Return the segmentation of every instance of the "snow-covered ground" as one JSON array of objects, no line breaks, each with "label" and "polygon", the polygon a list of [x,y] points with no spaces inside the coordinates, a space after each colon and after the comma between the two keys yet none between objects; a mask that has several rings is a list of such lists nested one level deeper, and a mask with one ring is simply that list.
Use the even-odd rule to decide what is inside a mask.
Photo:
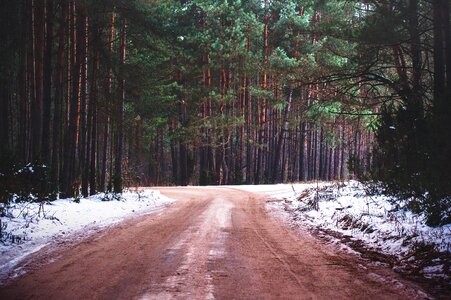
[{"label": "snow-covered ground", "polygon": [[[57,240],[66,238],[77,232],[89,233],[112,224],[118,223],[128,217],[162,210],[166,206],[174,201],[162,195],[159,191],[147,189],[139,192],[125,191],[119,199],[111,199],[112,195],[100,194],[86,198],[79,199],[78,204],[72,199],[60,199],[44,205],[44,212],[40,211],[37,203],[14,203],[7,211],[7,216],[0,218],[3,238],[0,244],[0,279],[8,273],[24,258],[30,254]],[[109,198],[110,201],[101,201]]]},{"label": "snow-covered ground", "polygon": [[252,185],[228,186],[224,187],[232,188],[236,188],[250,192],[261,193],[268,195],[275,199],[286,199],[290,198],[295,197],[304,192],[306,189],[318,187],[324,187],[328,183],[320,182],[318,183],[304,183],[282,184],[274,184]]},{"label": "snow-covered ground", "polygon": [[[355,180],[339,184],[323,183],[317,184],[310,184],[247,186],[242,186],[244,190],[268,194],[275,201],[268,201],[268,209],[287,219],[290,224],[305,227],[328,234],[330,239],[336,242],[347,240],[370,250],[395,258],[399,267],[420,268],[416,271],[426,277],[439,277],[449,281],[449,272],[451,245],[451,224],[435,228],[426,225],[424,216],[414,214],[395,206],[392,198],[383,195],[371,196],[365,190],[363,185]],[[318,185],[320,192],[315,192]]]}]

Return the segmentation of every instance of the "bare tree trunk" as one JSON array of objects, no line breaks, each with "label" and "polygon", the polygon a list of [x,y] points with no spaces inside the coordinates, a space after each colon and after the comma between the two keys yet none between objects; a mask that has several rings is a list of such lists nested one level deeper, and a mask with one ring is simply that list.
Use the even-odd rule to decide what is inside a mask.
[{"label": "bare tree trunk", "polygon": [[77,139],[78,135],[78,121],[79,115],[78,111],[79,101],[79,89],[82,54],[83,34],[84,27],[83,16],[79,15],[76,23],[75,18],[75,7],[72,15],[74,24],[77,23],[77,26],[73,28],[74,32],[74,49],[72,61],[72,90],[70,102],[68,128],[65,141],[63,170],[62,173],[62,193],[64,197],[71,197],[75,195],[79,184],[78,182],[76,168]]},{"label": "bare tree trunk", "polygon": [[61,124],[62,120],[61,115],[62,104],[64,100],[63,97],[63,72],[64,56],[65,36],[67,17],[67,5],[66,0],[61,0],[61,18],[59,32],[59,41],[56,66],[55,87],[55,102],[53,126],[52,151],[52,158],[51,179],[54,186],[53,187],[56,191],[59,187],[59,181],[60,159],[61,151],[60,153],[61,143]]},{"label": "bare tree trunk", "polygon": [[5,154],[9,154],[10,150],[9,143],[9,134],[10,130],[9,121],[9,113],[8,115],[9,107],[9,97],[8,84],[2,80],[0,82],[0,104],[2,108],[0,111],[0,141],[2,141],[0,147],[0,159],[4,160],[8,159],[8,156],[2,156]]},{"label": "bare tree trunk", "polygon": [[[249,173],[249,171],[247,167],[248,165],[246,153],[246,128],[245,124],[246,112],[246,102],[248,90],[247,89],[247,81],[246,62],[245,58],[243,63],[244,67],[242,83],[241,98],[240,97],[241,102],[241,106],[240,106],[243,123],[240,127],[240,147],[239,145],[240,153],[240,159],[238,164],[240,171],[240,183],[247,182],[247,178]],[[251,126],[248,123],[247,126]]]},{"label": "bare tree trunk", "polygon": [[[266,141],[265,138],[266,126],[266,116],[267,110],[266,103],[266,99],[262,99],[261,103],[260,120],[260,126],[258,142],[259,142],[257,156],[258,156],[257,169],[256,180],[256,184],[260,184],[263,176],[264,170],[264,149]],[[263,58],[262,81],[262,89],[265,90],[267,89],[267,74],[266,67],[267,69],[268,51],[268,30],[269,16],[266,11],[268,4],[268,0],[265,0],[264,3],[265,14],[264,21],[263,44]]]},{"label": "bare tree trunk", "polygon": [[85,14],[83,17],[83,28],[82,37],[83,41],[82,46],[82,53],[83,53],[81,65],[81,80],[80,115],[79,124],[80,128],[78,137],[79,153],[79,172],[81,175],[81,193],[84,197],[88,195],[88,178],[86,172],[89,165],[89,141],[88,132],[89,128],[87,123],[88,121],[89,101],[88,90],[88,37],[88,18]]},{"label": "bare tree trunk", "polygon": [[324,135],[323,137],[324,132],[323,128],[321,125],[319,129],[320,133],[318,141],[319,146],[318,171],[318,178],[322,180],[324,177],[324,152],[325,148],[324,141]]},{"label": "bare tree trunk", "polygon": [[[104,115],[103,143],[102,150],[102,158],[99,188],[102,192],[106,190],[106,185],[108,169],[108,149],[110,138],[110,117],[109,112],[105,112]],[[109,35],[109,53],[112,58],[113,52],[114,41],[115,35],[115,13],[113,10],[111,13]],[[113,88],[112,83],[112,70],[110,65],[109,67],[107,79],[107,96],[111,99],[114,97],[112,92]]]},{"label": "bare tree trunk", "polygon": [[443,0],[443,14],[444,18],[443,22],[444,24],[445,46],[446,68],[446,79],[447,77],[446,83],[448,91],[448,95],[451,95],[451,27],[450,12],[451,14],[450,8],[451,4],[447,0]]},{"label": "bare tree trunk", "polygon": [[[91,143],[90,152],[89,180],[89,194],[93,195],[97,192],[96,181],[96,168],[97,162],[96,164],[97,143],[97,96],[98,98],[97,91],[98,86],[97,79],[97,75],[99,67],[99,58],[97,50],[95,50],[92,74],[92,85],[90,98],[91,102],[90,108],[92,121],[91,126],[91,138],[89,142]],[[95,35],[97,38],[97,27],[95,31]]]},{"label": "bare tree trunk", "polygon": [[445,89],[445,62],[444,49],[445,51],[444,42],[444,27],[445,27],[443,15],[443,7],[444,3],[449,0],[437,0],[433,2],[433,20],[434,42],[434,98],[436,102],[443,97]]},{"label": "bare tree trunk", "polygon": [[20,122],[18,125],[18,147],[17,145],[18,156],[21,161],[27,161],[27,153],[26,149],[27,141],[27,125],[29,121],[28,114],[29,94],[28,75],[29,65],[28,54],[30,35],[30,27],[29,23],[31,19],[29,12],[30,12],[30,0],[22,0],[22,23],[21,38],[20,61],[20,67],[18,76],[20,104],[19,111]]},{"label": "bare tree trunk", "polygon": [[178,155],[176,147],[176,144],[174,139],[173,138],[170,142],[170,147],[172,166],[172,181],[178,183],[179,183],[178,168]]},{"label": "bare tree trunk", "polygon": [[[114,180],[113,184],[115,193],[121,193],[123,188],[122,171],[123,148],[124,130],[124,115],[125,93],[125,80],[122,73],[119,79],[118,90],[119,96],[120,94],[117,110],[118,114],[117,127],[117,136],[115,156],[115,165]],[[124,16],[122,25],[121,36],[120,56],[122,67],[126,66],[125,65],[126,53],[126,36],[127,22]]]},{"label": "bare tree trunk", "polygon": [[32,149],[32,160],[41,160],[42,151],[41,147],[42,143],[43,103],[43,75],[45,40],[45,0],[39,1],[34,0],[32,5],[34,5],[32,26],[35,28],[34,33],[34,67],[34,96],[32,103],[32,143],[31,141]]},{"label": "bare tree trunk", "polygon": [[293,91],[290,87],[287,99],[286,106],[283,113],[283,124],[281,127],[277,144],[276,152],[274,158],[274,164],[273,162],[274,168],[273,173],[272,182],[277,183],[275,182],[280,182],[281,178],[283,181],[283,177],[279,174],[281,166],[283,165],[281,161],[282,151],[282,147],[284,143],[288,129],[288,116],[290,112],[291,108],[292,97]]},{"label": "bare tree trunk", "polygon": [[43,121],[42,132],[43,130],[42,139],[42,159],[45,164],[50,162],[50,143],[51,105],[51,93],[52,71],[52,60],[53,38],[54,16],[54,0],[47,0],[46,23],[46,44],[44,56],[43,93]]},{"label": "bare tree trunk", "polygon": [[299,152],[299,180],[304,182],[307,178],[306,177],[306,170],[307,166],[306,157],[306,124],[305,122],[301,122],[300,127]]},{"label": "bare tree trunk", "polygon": [[[249,142],[247,143],[247,183],[250,184],[254,183],[255,175],[255,148],[253,144],[255,143],[255,138],[253,122],[253,115],[252,94],[248,91],[248,99],[247,103],[248,107],[247,116],[247,134]],[[254,140],[252,144],[250,140]]]},{"label": "bare tree trunk", "polygon": [[346,131],[347,123],[345,120],[344,123],[342,126],[342,134],[341,153],[340,172],[340,178],[343,179],[347,176],[346,175],[347,165],[346,165],[348,157],[347,152],[347,136]]}]

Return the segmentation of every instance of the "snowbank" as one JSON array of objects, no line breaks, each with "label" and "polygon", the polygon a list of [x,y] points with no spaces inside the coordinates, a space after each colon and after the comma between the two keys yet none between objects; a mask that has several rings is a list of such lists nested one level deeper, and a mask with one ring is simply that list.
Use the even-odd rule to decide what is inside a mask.
[{"label": "snowbank", "polygon": [[268,209],[278,212],[285,211],[278,216],[285,216],[291,224],[306,227],[339,237],[340,241],[347,240],[353,242],[375,252],[394,257],[399,263],[398,267],[403,268],[407,267],[421,269],[416,271],[427,277],[449,278],[449,272],[451,244],[451,224],[435,228],[425,225],[425,216],[414,214],[399,207],[400,200],[396,201],[396,205],[392,198],[382,195],[373,196],[368,194],[361,183],[354,181],[350,181],[343,184],[318,184],[319,190],[317,194],[317,184],[271,185],[261,188],[257,186],[242,189],[268,194],[277,201],[268,201]]},{"label": "snowbank", "polygon": [[[60,199],[44,205],[44,212],[39,211],[39,203],[16,203],[11,205],[7,212],[7,216],[0,218],[4,238],[0,244],[0,278],[11,271],[20,261],[28,255],[37,251],[51,242],[68,236],[78,231],[86,232],[120,222],[122,220],[132,215],[154,212],[163,209],[165,205],[175,201],[164,196],[158,191],[148,189],[138,192],[124,192],[119,199],[112,199],[111,195],[101,194],[81,199],[77,203],[72,199]],[[112,201],[102,201],[108,199]]]},{"label": "snowbank", "polygon": [[251,185],[241,185],[237,186],[235,185],[225,186],[221,186],[227,188],[234,188],[244,190],[250,192],[258,193],[267,195],[275,199],[285,199],[289,198],[296,197],[307,189],[317,187],[323,187],[327,185],[326,183],[320,182],[318,183],[304,183],[282,184],[273,184]]}]

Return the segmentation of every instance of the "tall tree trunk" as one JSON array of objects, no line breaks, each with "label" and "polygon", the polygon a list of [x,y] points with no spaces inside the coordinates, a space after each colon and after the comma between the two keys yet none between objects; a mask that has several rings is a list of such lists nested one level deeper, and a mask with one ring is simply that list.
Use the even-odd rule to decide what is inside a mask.
[{"label": "tall tree trunk", "polygon": [[288,129],[288,118],[291,108],[292,97],[293,91],[290,86],[288,97],[287,95],[286,107],[284,108],[282,124],[279,135],[279,138],[277,142],[276,150],[274,158],[274,164],[273,162],[274,168],[273,173],[272,182],[277,183],[275,182],[280,182],[283,177],[279,174],[282,164],[281,158],[282,154],[283,146],[286,136]]},{"label": "tall tree trunk", "polygon": [[324,179],[324,162],[325,158],[324,151],[326,147],[326,146],[324,143],[324,131],[323,126],[320,126],[319,131],[320,129],[320,133],[318,142],[319,146],[318,173],[318,178],[322,180]]},{"label": "tall tree trunk", "polygon": [[348,152],[347,137],[346,130],[347,126],[347,122],[345,120],[342,126],[342,131],[341,140],[342,138],[341,147],[341,152],[340,171],[340,178],[343,179],[345,178],[347,174],[346,175],[347,166],[346,164],[348,159],[348,155],[347,150]]},{"label": "tall tree trunk", "polygon": [[47,34],[46,41],[46,45],[45,49],[44,58],[43,91],[43,119],[42,132],[43,130],[42,139],[42,159],[44,163],[49,163],[51,158],[50,154],[50,139],[51,109],[51,94],[52,72],[52,55],[53,43],[54,11],[54,0],[47,0],[46,23]]},{"label": "tall tree trunk", "polygon": [[[109,112],[105,112],[104,115],[103,143],[102,150],[102,155],[101,172],[99,186],[100,191],[106,191],[106,185],[108,169],[108,147],[110,139],[110,116]],[[113,55],[113,51],[115,35],[115,14],[114,9],[111,13],[110,21],[109,36],[109,54],[111,58]],[[113,99],[112,72],[111,66],[109,66],[106,87],[107,85],[107,89],[106,93],[109,99]]]},{"label": "tall tree trunk", "polygon": [[[10,143],[11,134],[10,115],[10,98],[12,93],[14,92],[10,83],[11,79],[9,78],[12,74],[14,69],[11,63],[12,58],[11,51],[16,50],[7,48],[12,45],[8,42],[12,40],[14,33],[10,31],[12,26],[16,25],[14,21],[15,17],[10,11],[8,1],[2,1],[0,4],[0,37],[1,41],[0,48],[0,123],[0,173],[4,170],[2,167],[6,166],[10,163],[12,151]],[[3,194],[4,187],[0,185],[0,193]],[[1,184],[5,180],[0,180]],[[5,201],[2,197],[2,202]]]},{"label": "tall tree trunk", "polygon": [[[97,96],[98,82],[97,75],[99,68],[99,56],[98,52],[97,47],[93,47],[94,51],[93,58],[94,58],[91,78],[92,82],[90,97],[91,104],[90,107],[90,116],[89,120],[91,120],[90,128],[91,132],[90,147],[90,152],[87,154],[90,155],[89,162],[89,171],[87,175],[89,178],[89,194],[93,195],[97,192],[96,185],[96,170],[97,136]],[[94,39],[101,39],[98,36],[98,30],[96,26],[93,31],[94,31]]]},{"label": "tall tree trunk", "polygon": [[[253,117],[252,93],[248,91],[247,98],[247,106],[248,104],[247,113],[247,135],[248,139],[246,152],[247,150],[247,184],[251,184],[255,182],[255,155],[255,146],[254,148],[255,138],[254,129],[252,115]],[[250,84],[250,80],[248,78],[249,82]],[[252,143],[249,141],[253,141]]]},{"label": "tall tree trunk", "polygon": [[64,56],[65,36],[67,17],[67,5],[66,0],[61,0],[61,18],[58,36],[58,47],[55,80],[55,100],[53,126],[52,149],[52,157],[51,180],[53,184],[53,189],[56,190],[59,188],[60,153],[61,143],[61,121],[62,123],[61,113],[63,100],[63,72]]},{"label": "tall tree trunk", "polygon": [[[251,143],[251,140],[254,141],[252,116],[253,116],[252,94],[250,89],[251,87],[251,77],[246,75],[246,87],[247,87],[245,95],[247,104],[246,127],[246,183],[250,184],[254,183],[254,142]],[[247,37],[246,51],[249,52],[251,51],[251,41],[249,37]]]},{"label": "tall tree trunk", "polygon": [[42,134],[43,112],[43,74],[45,43],[45,9],[46,1],[43,0],[39,1],[34,0],[34,8],[33,16],[34,22],[32,22],[35,29],[34,40],[35,48],[34,55],[35,53],[34,62],[35,68],[34,84],[35,96],[32,102],[32,144],[32,160],[41,160],[42,156]]},{"label": "tall tree trunk", "polygon": [[[31,19],[29,13],[30,9],[29,0],[22,0],[22,20],[20,44],[21,44],[20,55],[20,67],[18,76],[19,88],[19,102],[20,100],[19,115],[20,120],[18,131],[18,143],[17,148],[18,156],[20,161],[27,161],[26,155],[27,135],[28,112],[29,92],[27,76],[29,67],[28,54],[30,36],[29,23]],[[7,11],[6,9],[2,9],[2,11]]]},{"label": "tall tree trunk", "polygon": [[301,122],[300,127],[299,149],[299,180],[304,182],[307,178],[306,177],[306,168],[307,164],[306,159],[306,124],[305,122]]},{"label": "tall tree trunk", "polygon": [[[172,181],[176,183],[179,183],[178,168],[178,153],[176,148],[176,144],[174,139],[171,139],[170,144],[171,159],[172,165]],[[175,130],[173,127],[172,130]]]},{"label": "tall tree trunk", "polygon": [[[244,183],[247,182],[247,178],[249,173],[249,171],[247,167],[248,165],[246,153],[246,128],[245,124],[246,124],[245,120],[246,116],[246,102],[248,90],[247,89],[247,80],[246,63],[246,59],[244,59],[243,64],[243,75],[241,89],[240,107],[241,111],[241,116],[243,123],[240,127],[240,144],[239,148],[240,153],[240,157],[238,165],[240,172],[240,183]],[[251,124],[247,124],[248,127]]]},{"label": "tall tree trunk", "polygon": [[451,4],[447,0],[443,0],[443,16],[445,42],[446,72],[446,82],[448,94],[449,97],[451,94],[451,19],[450,15],[451,13],[450,8]]},{"label": "tall tree trunk", "polygon": [[[122,171],[123,148],[124,130],[124,115],[125,93],[125,81],[123,73],[119,76],[118,90],[118,94],[120,95],[117,109],[118,113],[117,128],[117,135],[115,159],[115,163],[114,182],[113,184],[115,193],[121,193],[123,188]],[[122,25],[121,36],[120,57],[122,68],[126,67],[125,66],[126,52],[126,38],[127,22],[124,16]],[[124,72],[123,68],[120,72]]]},{"label": "tall tree trunk", "polygon": [[[264,157],[265,153],[264,149],[266,141],[265,138],[266,126],[266,115],[267,113],[266,100],[264,97],[261,101],[260,122],[260,126],[258,142],[259,143],[258,148],[257,157],[258,155],[257,169],[256,180],[256,184],[260,184],[264,173]],[[262,80],[262,89],[265,90],[267,89],[267,74],[266,67],[267,69],[268,51],[268,35],[269,15],[267,11],[268,5],[268,0],[265,0],[264,3],[265,14],[264,21],[263,44],[263,57]]]},{"label": "tall tree trunk", "polygon": [[433,21],[434,43],[434,98],[436,102],[440,100],[444,95],[445,87],[445,62],[444,49],[445,51],[444,42],[444,29],[443,6],[447,0],[434,0],[433,3]]},{"label": "tall tree trunk", "polygon": [[421,94],[421,83],[422,67],[421,48],[421,44],[419,28],[418,13],[418,0],[410,0],[409,11],[409,27],[411,39],[412,66],[413,77],[412,84],[412,91],[415,103],[414,104],[417,109],[422,109]]},{"label": "tall tree trunk", "polygon": [[87,123],[88,121],[89,101],[88,90],[88,46],[88,18],[85,14],[83,17],[83,25],[82,40],[83,38],[82,51],[83,55],[81,65],[81,87],[80,94],[81,92],[80,103],[80,117],[79,124],[80,128],[78,137],[79,153],[79,171],[81,175],[81,194],[84,196],[88,196],[88,178],[86,172],[89,166],[89,143],[88,132],[89,128]]},{"label": "tall tree trunk", "polygon": [[0,148],[0,159],[7,160],[9,155],[10,150],[9,143],[9,134],[10,130],[9,121],[9,97],[8,84],[2,80],[0,80],[0,104],[2,108],[0,112],[0,139],[1,143]]},{"label": "tall tree trunk", "polygon": [[79,105],[79,96],[82,58],[83,52],[83,34],[84,26],[83,17],[81,14],[81,9],[76,10],[80,13],[76,19],[75,12],[75,6],[72,14],[73,22],[78,25],[74,28],[74,37],[77,38],[73,40],[74,44],[72,63],[72,88],[69,111],[69,115],[68,128],[65,141],[63,169],[62,174],[62,194],[66,197],[71,197],[76,195],[76,189],[78,189],[79,181],[76,170],[76,157],[77,149],[78,127],[79,113],[78,109]]}]

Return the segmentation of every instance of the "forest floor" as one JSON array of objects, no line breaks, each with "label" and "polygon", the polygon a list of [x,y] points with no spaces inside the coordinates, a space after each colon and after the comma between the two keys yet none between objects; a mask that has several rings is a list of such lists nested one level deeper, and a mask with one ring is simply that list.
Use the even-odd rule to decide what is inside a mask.
[{"label": "forest floor", "polygon": [[212,188],[188,187],[184,188],[160,188],[161,192],[168,197],[178,200],[163,211],[128,219],[112,227],[105,228],[94,234],[81,240],[73,239],[57,245],[48,245],[26,259],[21,264],[27,271],[16,278],[10,278],[0,289],[0,299],[216,299],[402,299],[424,299],[429,297],[420,286],[402,278],[390,268],[372,263],[367,260],[341,250],[334,244],[327,243],[298,228],[290,228],[282,220],[270,216],[266,208],[267,196],[232,188]]}]

